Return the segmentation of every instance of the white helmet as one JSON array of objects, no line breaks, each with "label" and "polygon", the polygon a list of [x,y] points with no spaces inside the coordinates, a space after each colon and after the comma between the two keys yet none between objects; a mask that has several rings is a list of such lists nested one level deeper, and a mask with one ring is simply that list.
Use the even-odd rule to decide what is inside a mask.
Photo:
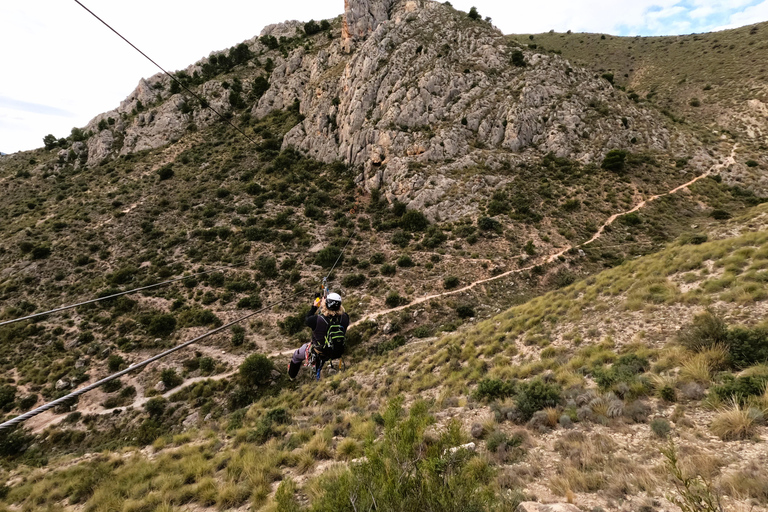
[{"label": "white helmet", "polygon": [[331,293],[327,295],[325,303],[327,308],[332,311],[336,311],[340,309],[342,301],[342,299],[340,295],[336,293]]}]

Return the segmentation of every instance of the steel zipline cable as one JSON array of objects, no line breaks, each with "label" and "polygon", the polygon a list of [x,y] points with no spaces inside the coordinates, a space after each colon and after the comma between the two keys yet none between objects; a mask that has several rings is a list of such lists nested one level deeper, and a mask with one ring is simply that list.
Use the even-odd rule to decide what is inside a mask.
[{"label": "steel zipline cable", "polygon": [[256,143],[256,141],[247,135],[242,129],[238,127],[216,109],[212,107],[208,101],[202,98],[194,92],[172,74],[167,71],[161,66],[131,42],[87,7],[78,0],[73,0],[90,14],[108,28],[129,45],[158,68],[171,79],[200,102],[202,106],[211,110],[223,120],[239,132],[248,140],[252,143]]},{"label": "steel zipline cable", "polygon": [[108,300],[122,296],[174,283],[214,272],[220,268],[210,270],[154,284],[98,298],[75,304],[64,306],[54,309],[11,320],[0,322],[0,327],[11,324],[40,317],[86,305]]},{"label": "steel zipline cable", "polygon": [[142,368],[154,362],[228,328],[246,320],[277,305],[289,301],[306,290],[302,289],[283,299],[255,311],[195,338],[181,344],[134,365],[66,395],[62,397],[0,424],[0,432],[11,428],[37,415],[95,389],[108,382],[116,379],[124,375]]}]

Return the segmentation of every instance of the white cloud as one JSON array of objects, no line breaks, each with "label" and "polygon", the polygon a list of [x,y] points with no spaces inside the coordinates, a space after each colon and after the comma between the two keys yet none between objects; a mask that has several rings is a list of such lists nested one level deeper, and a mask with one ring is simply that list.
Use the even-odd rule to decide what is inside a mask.
[{"label": "white cloud", "polygon": [[731,15],[728,23],[720,27],[717,27],[716,30],[720,30],[758,23],[768,20],[768,0],[765,0],[756,5],[748,7],[744,10]]}]

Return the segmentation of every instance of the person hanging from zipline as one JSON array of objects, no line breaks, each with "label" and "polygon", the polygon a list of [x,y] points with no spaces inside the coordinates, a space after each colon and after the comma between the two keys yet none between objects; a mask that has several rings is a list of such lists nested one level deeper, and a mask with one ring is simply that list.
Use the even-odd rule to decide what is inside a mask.
[{"label": "person hanging from zipline", "polygon": [[311,341],[303,345],[295,351],[289,364],[288,369],[289,379],[294,380],[298,374],[302,364],[314,368],[316,380],[320,380],[320,372],[325,362],[341,358],[344,352],[344,344],[346,332],[350,322],[349,316],[342,306],[341,296],[335,293],[329,293],[326,297],[318,296],[305,319],[305,325],[312,330]]}]

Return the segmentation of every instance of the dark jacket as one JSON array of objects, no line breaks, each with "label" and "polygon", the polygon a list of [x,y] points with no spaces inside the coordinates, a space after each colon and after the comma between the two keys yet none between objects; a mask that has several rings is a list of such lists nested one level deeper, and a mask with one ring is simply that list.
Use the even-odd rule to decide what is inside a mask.
[{"label": "dark jacket", "polygon": [[[329,319],[317,313],[319,307],[312,306],[309,313],[305,318],[305,323],[312,331],[312,345],[318,348],[323,346],[329,327],[330,323]],[[345,312],[341,314],[340,324],[346,333],[346,331],[350,323],[349,315]]]}]

